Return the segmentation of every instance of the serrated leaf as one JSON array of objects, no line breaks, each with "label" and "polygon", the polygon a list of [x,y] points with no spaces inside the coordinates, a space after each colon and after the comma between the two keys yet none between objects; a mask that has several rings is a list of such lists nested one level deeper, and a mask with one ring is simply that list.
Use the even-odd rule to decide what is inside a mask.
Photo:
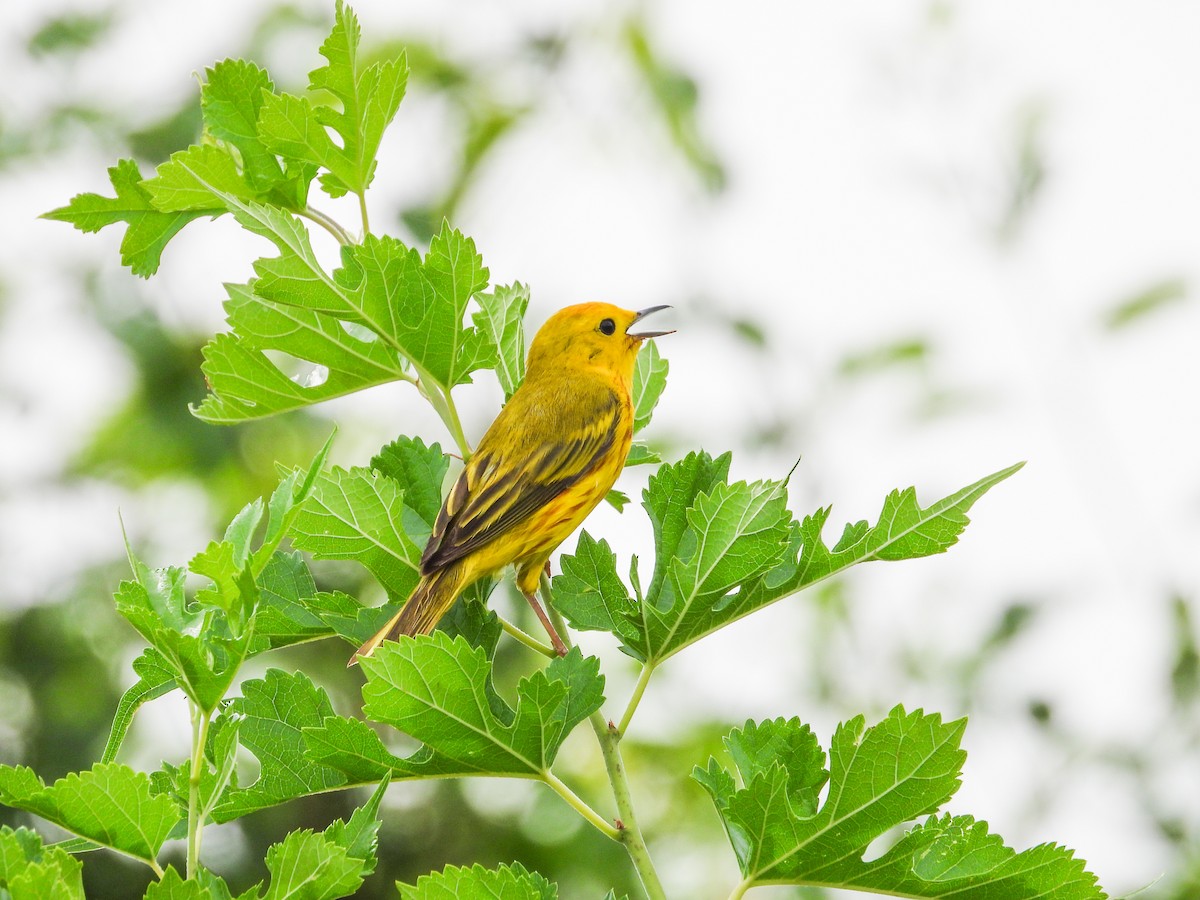
[{"label": "serrated leaf", "polygon": [[213,811],[214,821],[224,822],[291,799],[348,786],[343,773],[313,763],[306,755],[302,729],[320,724],[334,713],[327,694],[301,673],[288,674],[276,669],[269,669],[264,678],[246,681],[242,686],[242,697],[230,701],[227,713],[241,717],[239,742],[259,759],[260,777],[248,787],[232,786]]},{"label": "serrated leaf", "polygon": [[336,7],[334,28],[319,50],[329,64],[311,72],[309,86],[312,91],[328,90],[341,103],[341,111],[326,106],[317,111],[320,122],[334,130],[341,137],[341,151],[351,170],[337,174],[334,180],[322,178],[322,186],[334,197],[349,191],[359,193],[365,190],[373,178],[376,153],[384,131],[394,117],[405,91],[408,69],[404,56],[362,68],[358,59],[359,25],[353,11],[338,0]]},{"label": "serrated leaf", "polygon": [[40,836],[28,829],[3,826],[0,830],[0,887],[11,900],[84,900],[81,862],[59,847],[45,847]]},{"label": "serrated leaf", "polygon": [[615,556],[606,540],[597,541],[586,531],[582,531],[573,553],[561,556],[558,564],[559,572],[552,577],[552,603],[575,629],[608,631],[629,642],[637,642],[641,632],[634,624],[639,614],[639,607],[617,573]]},{"label": "serrated leaf", "polygon": [[654,572],[645,596],[661,598],[670,563],[678,554],[678,548],[687,528],[687,512],[698,495],[712,490],[714,486],[727,480],[731,454],[727,452],[715,459],[703,451],[694,452],[676,463],[662,466],[650,479],[643,493],[643,505],[651,521],[654,537],[656,558]]},{"label": "serrated leaf", "polygon": [[786,511],[781,483],[725,484],[729,455],[714,460],[706,454],[693,454],[678,463],[661,467],[644,492],[644,505],[654,527],[656,551],[654,575],[636,617],[618,602],[607,608],[611,618],[633,623],[617,631],[631,655],[655,664],[733,621],[855,564],[875,559],[898,560],[940,553],[952,546],[968,523],[966,512],[986,491],[1018,470],[1021,464],[997,472],[923,509],[917,503],[914,489],[895,491],[886,499],[878,524],[872,526],[865,521],[849,524],[832,550],[820,536],[830,510],[823,509],[799,522]]},{"label": "serrated leaf", "polygon": [[966,513],[987,491],[1019,470],[1025,463],[1019,463],[987,476],[923,509],[918,505],[914,488],[891,492],[885,500],[878,522],[873,527],[865,521],[847,524],[839,541],[830,550],[821,535],[831,509],[824,508],[806,518],[794,528],[785,563],[776,567],[757,582],[746,587],[722,612],[717,627],[800,590],[858,563],[879,559],[894,561],[944,552],[954,545],[969,522]]},{"label": "serrated leaf", "polygon": [[102,763],[85,772],[69,774],[48,787],[28,768],[0,765],[0,803],[34,813],[75,834],[148,863],[153,860],[182,814],[170,797],[152,794],[149,776],[119,764]]},{"label": "serrated leaf", "polygon": [[169,160],[157,168],[155,177],[145,181],[142,186],[149,194],[154,208],[166,213],[191,212],[206,212],[213,215],[224,213],[226,207],[215,200],[223,193],[248,201],[256,199],[256,192],[246,183],[228,149],[214,144],[196,144],[172,154]]},{"label": "serrated leaf", "polygon": [[145,703],[164,695],[177,687],[176,672],[159,651],[147,647],[132,664],[133,671],[139,676],[138,680],[124,692],[118,704],[110,730],[110,734],[101,758],[105,763],[114,761],[123,743],[137,710]]},{"label": "serrated leaf", "polygon": [[480,310],[472,317],[477,330],[484,334],[495,350],[497,376],[507,401],[524,379],[526,356],[525,343],[524,320],[530,298],[529,287],[515,281],[511,286],[496,286],[491,293],[480,294],[478,298]]},{"label": "serrated leaf", "polygon": [[479,900],[557,900],[557,888],[538,873],[531,873],[517,862],[489,870],[479,864],[469,867],[446,866],[442,871],[419,877],[415,885],[398,883],[401,900],[452,900],[463,897],[479,898]]},{"label": "serrated leaf", "polygon": [[[837,728],[831,747],[828,773],[824,768],[824,755],[811,732],[796,719],[752,723],[731,733],[726,740],[739,780],[713,760],[692,775],[709,793],[720,814],[744,876],[742,891],[756,883],[803,884],[874,890],[905,897],[953,897],[957,900],[1036,900],[1102,900],[1106,896],[1068,851],[1044,845],[1018,855],[970,817],[931,817],[878,858],[863,861],[868,845],[892,828],[935,811],[955,793],[964,755],[959,746],[966,720],[944,723],[936,716],[894,708],[884,721],[867,729],[861,716]],[[826,777],[829,783],[824,803],[817,802]]]},{"label": "serrated leaf", "polygon": [[266,865],[271,877],[264,900],[328,900],[352,895],[363,883],[364,861],[352,857],[347,850],[320,834],[308,830],[292,831],[282,842],[273,845],[267,850]]},{"label": "serrated leaf", "polygon": [[77,194],[68,205],[43,214],[43,218],[66,222],[87,233],[97,232],[103,227],[120,222],[129,224],[121,244],[121,261],[136,275],[147,278],[157,272],[165,245],[190,221],[204,215],[216,215],[225,210],[217,204],[211,204],[209,209],[164,213],[153,206],[149,192],[144,188],[137,162],[126,159],[107,170],[116,194],[114,199],[94,193]]},{"label": "serrated leaf", "polygon": [[[404,95],[408,71],[404,56],[362,67],[358,59],[359,26],[353,11],[338,2],[333,30],[320,49],[329,64],[310,73],[310,91],[331,93],[341,108],[317,105],[308,98],[265,94],[256,124],[256,133],[271,152],[300,163],[320,166],[328,172],[320,178],[323,189],[332,197],[364,192],[373,179],[378,148],[384,131],[393,118]],[[339,137],[336,143],[327,129],[331,129]]]},{"label": "serrated leaf", "polygon": [[[442,504],[441,490],[449,465],[449,460],[438,442],[427,446],[421,438],[402,435],[379,451],[371,460],[370,466],[395,482],[403,492],[406,512],[415,513],[420,519],[426,535],[432,528]],[[420,530],[415,524],[407,529],[418,545],[423,547],[424,543],[420,538]]]},{"label": "serrated leaf", "polygon": [[298,552],[277,552],[271,558],[259,579],[260,601],[255,618],[255,626],[251,655],[272,649],[335,635],[339,632],[325,613],[341,614],[356,617],[361,609],[360,603],[343,594],[318,594],[315,583],[302,554]]},{"label": "serrated leaf", "polygon": [[[293,305],[273,302],[253,293],[255,282],[245,285],[225,285],[229,298],[225,306],[232,332],[217,335],[205,347],[202,368],[211,393],[193,411],[199,418],[217,424],[226,424],[278,414],[407,377],[394,351],[379,340],[365,341],[351,334],[335,317]],[[277,351],[312,364],[321,377],[302,383],[292,378],[267,357],[264,351]]]},{"label": "serrated leaf", "polygon": [[567,734],[603,702],[603,681],[596,658],[583,658],[577,649],[518,682],[516,708],[509,707],[493,690],[491,664],[484,649],[471,647],[465,639],[438,633],[386,643],[362,664],[368,680],[363,690],[365,714],[373,720],[395,727],[422,742],[435,756],[420,756],[407,771],[396,770],[399,777],[431,766],[442,772],[452,763],[463,773],[539,776],[547,771]]},{"label": "serrated leaf", "polygon": [[240,636],[258,603],[259,593],[252,574],[248,571],[244,561],[240,566],[236,558],[237,551],[230,541],[214,541],[189,561],[189,571],[212,580],[212,585],[197,592],[195,600],[198,604],[212,606],[222,611],[233,636]]},{"label": "serrated leaf", "polygon": [[[271,153],[325,169],[334,175],[331,183],[338,185],[336,193],[329,191],[332,196],[342,196],[353,188],[347,186],[358,182],[356,164],[333,141],[318,117],[318,110],[308,98],[285,94],[264,96],[257,123],[257,130]],[[322,178],[323,187],[330,180]]]},{"label": "serrated leaf", "polygon": [[258,193],[266,193],[284,181],[284,171],[276,158],[266,147],[257,133],[257,121],[265,96],[274,93],[274,85],[266,71],[245,60],[225,59],[205,71],[206,78],[201,90],[201,106],[206,132],[236,147],[240,156],[246,182]]},{"label": "serrated leaf", "polygon": [[197,880],[184,880],[174,867],[169,864],[160,880],[149,885],[144,896],[144,900],[213,900],[213,894]]},{"label": "serrated leaf", "polygon": [[635,364],[631,397],[634,405],[634,430],[635,434],[646,426],[650,421],[655,407],[665,387],[669,368],[668,362],[661,356],[654,341],[648,341],[638,353]]},{"label": "serrated leaf", "polygon": [[374,471],[359,468],[346,470],[336,467],[316,479],[312,495],[304,504],[293,525],[293,544],[320,559],[353,559],[366,566],[395,600],[407,598],[417,583],[421,549],[407,532],[402,521],[404,507],[401,487],[393,480]]},{"label": "serrated leaf", "polygon": [[730,592],[773,565],[785,552],[792,520],[786,506],[786,491],[782,482],[715,484],[710,492],[698,495],[686,513],[687,527],[678,545],[660,596],[651,591],[646,597],[644,613],[650,655],[661,660],[687,644],[691,633],[708,625],[714,612]]},{"label": "serrated leaf", "polygon": [[423,379],[430,377],[445,389],[470,381],[470,372],[496,365],[496,350],[483,332],[464,325],[465,311],[472,298],[487,287],[489,273],[475,247],[475,242],[444,222],[441,231],[434,237],[424,258],[395,238],[370,236],[344,253],[344,265],[334,276],[343,295],[350,298],[359,322],[387,339],[415,364]]}]

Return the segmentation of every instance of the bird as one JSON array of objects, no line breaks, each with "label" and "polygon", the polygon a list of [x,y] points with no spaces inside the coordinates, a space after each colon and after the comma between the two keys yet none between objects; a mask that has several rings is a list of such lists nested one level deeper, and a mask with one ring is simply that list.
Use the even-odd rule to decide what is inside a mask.
[{"label": "bird", "polygon": [[631,445],[634,421],[632,382],[636,356],[645,341],[674,331],[630,331],[644,317],[669,307],[657,305],[635,312],[608,303],[590,302],[565,307],[551,316],[537,332],[529,348],[525,378],[489,427],[444,500],[419,563],[420,580],[400,611],[351,656],[348,666],[372,655],[384,641],[431,632],[462,591],[482,577],[495,575],[511,564],[516,570],[516,584],[544,626],[557,655],[566,655],[566,648],[534,594],[551,554],[582,522],[611,489],[624,466]]}]

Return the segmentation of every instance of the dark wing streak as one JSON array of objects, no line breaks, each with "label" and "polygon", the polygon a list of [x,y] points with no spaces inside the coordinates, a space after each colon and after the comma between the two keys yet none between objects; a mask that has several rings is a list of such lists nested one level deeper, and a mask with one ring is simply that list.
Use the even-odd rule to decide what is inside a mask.
[{"label": "dark wing streak", "polygon": [[469,483],[471,474],[486,468],[486,460],[480,460],[480,465],[464,471],[452,489],[441,511],[421,562],[422,573],[427,574],[450,564],[514,528],[593,470],[616,443],[618,428],[618,407],[615,402],[586,432],[563,444],[545,444],[531,451],[531,463],[481,481],[472,489]]}]

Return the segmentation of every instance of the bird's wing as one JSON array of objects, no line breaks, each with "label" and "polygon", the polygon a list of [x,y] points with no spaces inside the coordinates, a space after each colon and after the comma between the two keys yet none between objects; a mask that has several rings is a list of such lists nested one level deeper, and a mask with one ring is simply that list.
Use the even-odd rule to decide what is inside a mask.
[{"label": "bird's wing", "polygon": [[[579,422],[565,422],[558,416],[519,417],[519,408],[493,425],[446,498],[421,561],[421,571],[427,574],[453,562],[515,528],[594,469],[618,443],[620,405],[617,396],[607,389],[604,398]],[[489,440],[493,434],[520,434],[520,442]],[[503,427],[511,424],[519,428],[513,431]]]}]

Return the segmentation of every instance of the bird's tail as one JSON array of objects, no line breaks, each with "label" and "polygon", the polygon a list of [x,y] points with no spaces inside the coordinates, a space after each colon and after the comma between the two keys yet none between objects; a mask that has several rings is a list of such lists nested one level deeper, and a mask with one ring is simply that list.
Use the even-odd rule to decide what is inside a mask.
[{"label": "bird's tail", "polygon": [[451,607],[464,586],[461,568],[453,565],[424,576],[399,612],[351,656],[347,666],[354,666],[360,658],[370,657],[379,645],[386,640],[396,640],[402,635],[417,635],[430,633],[445,614]]}]

